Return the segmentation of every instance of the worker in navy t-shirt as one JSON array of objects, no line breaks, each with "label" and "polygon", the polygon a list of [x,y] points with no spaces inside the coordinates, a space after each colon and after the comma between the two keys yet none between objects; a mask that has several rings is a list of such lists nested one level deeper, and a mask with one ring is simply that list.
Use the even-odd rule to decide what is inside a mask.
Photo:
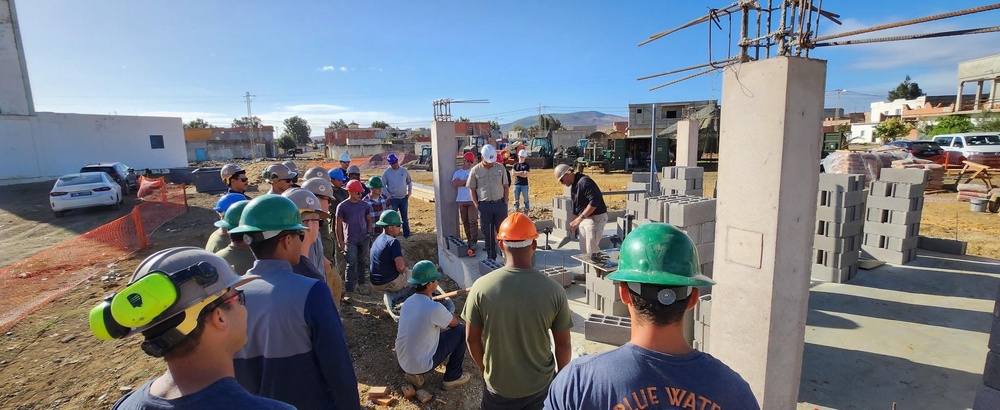
[{"label": "worker in navy t-shirt", "polygon": [[632,231],[622,243],[618,270],[605,279],[619,282],[618,290],[622,300],[628,307],[631,320],[631,341],[619,348],[605,353],[577,359],[560,371],[552,383],[545,404],[545,409],[759,409],[758,403],[747,382],[737,373],[716,358],[692,348],[683,335],[684,313],[694,307],[699,295],[698,286],[711,286],[715,282],[701,274],[695,247],[686,234],[667,224],[655,223],[644,225]]}]

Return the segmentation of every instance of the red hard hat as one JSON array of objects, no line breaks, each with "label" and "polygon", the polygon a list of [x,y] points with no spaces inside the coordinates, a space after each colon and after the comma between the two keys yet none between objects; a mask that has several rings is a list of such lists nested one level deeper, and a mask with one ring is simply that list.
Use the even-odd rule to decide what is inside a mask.
[{"label": "red hard hat", "polygon": [[363,184],[358,180],[352,180],[347,183],[347,184],[346,188],[348,192],[364,192]]},{"label": "red hard hat", "polygon": [[466,152],[463,157],[464,157],[464,160],[470,162],[475,162],[476,158],[474,153],[470,152]]}]

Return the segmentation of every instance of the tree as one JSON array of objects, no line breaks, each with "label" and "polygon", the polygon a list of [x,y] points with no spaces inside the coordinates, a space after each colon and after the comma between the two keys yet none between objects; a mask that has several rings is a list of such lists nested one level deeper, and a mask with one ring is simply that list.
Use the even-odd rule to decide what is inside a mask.
[{"label": "tree", "polygon": [[296,148],[297,146],[295,139],[292,135],[286,133],[277,140],[277,146],[282,149],[287,151]]},{"label": "tree", "polygon": [[907,75],[902,83],[899,84],[896,89],[888,91],[888,99],[890,102],[898,99],[903,99],[910,100],[925,95],[916,82],[911,82],[911,78]]},{"label": "tree", "polygon": [[291,135],[297,143],[306,144],[311,142],[310,136],[311,132],[311,128],[306,120],[298,116],[293,116],[284,120],[285,133]]},{"label": "tree", "polygon": [[233,120],[231,126],[233,128],[257,128],[261,127],[261,120],[256,116],[250,117],[244,116]]},{"label": "tree", "polygon": [[377,120],[378,121],[374,121],[371,125],[372,128],[386,129],[390,127],[390,125],[386,122],[385,121]]},{"label": "tree", "polygon": [[334,129],[336,130],[343,129],[347,129],[349,128],[347,124],[343,119],[339,119],[338,121],[331,121],[330,125],[326,128],[330,129]]},{"label": "tree", "polygon": [[881,139],[881,143],[885,145],[899,138],[908,134],[912,128],[912,126],[903,122],[897,118],[891,118],[877,125],[874,131],[874,136]]},{"label": "tree", "polygon": [[469,118],[465,117],[459,117],[459,119],[455,122],[470,122],[471,120]]},{"label": "tree", "polygon": [[184,124],[184,128],[214,128],[214,126],[201,118],[197,118],[188,123]]},{"label": "tree", "polygon": [[932,137],[938,135],[973,131],[974,127],[972,122],[967,116],[959,115],[949,115],[938,120],[936,124],[927,126],[924,131],[928,137]]},{"label": "tree", "polygon": [[1000,132],[1000,116],[996,115],[991,115],[984,113],[978,124],[975,129],[978,131],[996,132]]},{"label": "tree", "polygon": [[557,119],[556,119],[551,115],[539,115],[538,120],[539,124],[529,127],[529,132],[534,136],[538,131],[557,130],[563,129],[561,122]]},{"label": "tree", "polygon": [[498,122],[496,121],[489,121],[489,125],[490,129],[496,131],[500,131],[500,126]]},{"label": "tree", "polygon": [[513,126],[512,130],[515,131],[520,132],[525,131],[528,129],[523,126],[524,125],[517,124]]}]

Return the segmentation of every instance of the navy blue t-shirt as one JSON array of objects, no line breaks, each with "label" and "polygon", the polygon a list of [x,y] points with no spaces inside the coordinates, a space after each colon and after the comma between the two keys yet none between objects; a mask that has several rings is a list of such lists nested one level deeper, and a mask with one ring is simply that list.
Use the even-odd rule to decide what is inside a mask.
[{"label": "navy blue t-shirt", "polygon": [[381,233],[372,243],[370,253],[370,280],[372,285],[382,285],[390,282],[396,279],[399,275],[395,262],[395,258],[403,256],[400,242],[395,238],[385,233]]},{"label": "navy blue t-shirt", "polygon": [[653,351],[628,343],[617,349],[601,354],[583,357],[572,361],[556,377],[552,383],[545,404],[545,409],[612,409],[616,408],[637,409],[643,408],[658,409],[759,409],[759,405],[748,384],[742,377],[720,361],[708,354],[698,351],[683,356],[674,356]]},{"label": "navy blue t-shirt", "polygon": [[[530,165],[526,162],[523,163],[519,162],[513,165],[513,171],[530,171]],[[528,178],[526,177],[516,176],[514,185],[528,185]]]},{"label": "navy blue t-shirt", "polygon": [[199,391],[182,397],[170,400],[151,395],[149,391],[152,381],[148,382],[137,390],[121,398],[111,409],[115,410],[171,410],[225,408],[253,409],[294,410],[293,406],[276,400],[255,396],[246,391],[235,379],[230,377],[221,379]]}]

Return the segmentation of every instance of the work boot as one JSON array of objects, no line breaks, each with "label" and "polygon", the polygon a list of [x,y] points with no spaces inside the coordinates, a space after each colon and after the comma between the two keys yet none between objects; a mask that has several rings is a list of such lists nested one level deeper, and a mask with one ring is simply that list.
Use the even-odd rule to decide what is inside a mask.
[{"label": "work boot", "polygon": [[[420,389],[424,383],[424,379],[422,375],[420,375],[405,373],[404,378],[407,382],[414,386],[416,389]],[[467,377],[466,382],[469,381]]]},{"label": "work boot", "polygon": [[467,383],[471,380],[471,374],[467,372],[463,372],[463,374],[457,379],[453,381],[443,381],[442,383],[444,390],[450,390],[454,388],[458,387]]},{"label": "work boot", "polygon": [[371,294],[371,285],[367,283],[363,283],[358,285],[357,288],[358,293],[362,295],[366,295],[366,296]]}]

